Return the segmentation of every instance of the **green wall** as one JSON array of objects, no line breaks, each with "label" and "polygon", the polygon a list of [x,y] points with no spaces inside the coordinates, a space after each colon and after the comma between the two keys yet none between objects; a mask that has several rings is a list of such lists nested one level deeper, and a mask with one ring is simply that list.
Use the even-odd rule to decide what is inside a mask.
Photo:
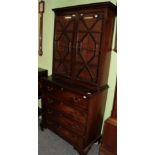
[{"label": "green wall", "polygon": [[[51,9],[54,8],[64,7],[68,6],[84,4],[92,3],[103,2],[107,0],[58,0],[46,0],[45,3],[44,24],[43,22],[43,56],[38,56],[38,66],[42,68],[48,69],[48,72],[50,76],[52,73],[52,60],[53,42],[54,22],[54,14]],[[110,116],[112,108],[113,102],[114,92],[116,80],[116,69],[117,71],[116,64],[116,55],[117,55],[116,53],[112,51],[110,69],[109,78],[108,82],[110,89],[109,87],[108,93],[106,107],[105,111],[104,120],[108,117]],[[111,0],[112,3],[116,4],[116,0]]]}]

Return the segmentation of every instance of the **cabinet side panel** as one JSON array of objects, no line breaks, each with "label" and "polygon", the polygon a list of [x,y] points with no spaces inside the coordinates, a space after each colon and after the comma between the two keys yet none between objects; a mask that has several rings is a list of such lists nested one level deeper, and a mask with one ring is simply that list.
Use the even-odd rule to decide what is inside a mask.
[{"label": "cabinet side panel", "polygon": [[103,120],[103,118],[105,107],[107,95],[107,89],[95,95],[91,98],[90,97],[89,103],[88,120],[87,125],[86,138],[87,136],[86,140],[87,139],[86,143],[87,145],[93,141],[97,138],[100,137],[101,133],[101,129]]},{"label": "cabinet side panel", "polygon": [[115,16],[114,12],[110,11],[112,10],[107,10],[107,14],[105,14],[105,19],[103,27],[103,34],[101,48],[101,54],[99,67],[98,78],[98,84],[102,86],[102,85],[106,85],[108,81],[109,71],[111,56],[112,44],[113,32],[114,30]]}]

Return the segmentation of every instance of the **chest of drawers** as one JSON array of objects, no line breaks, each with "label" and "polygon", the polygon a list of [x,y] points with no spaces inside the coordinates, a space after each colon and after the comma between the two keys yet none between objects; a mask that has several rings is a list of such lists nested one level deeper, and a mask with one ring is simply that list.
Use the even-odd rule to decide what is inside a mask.
[{"label": "chest of drawers", "polygon": [[91,144],[95,142],[101,136],[100,133],[105,105],[107,90],[107,86],[100,90],[89,92],[81,87],[74,87],[70,85],[67,85],[55,82],[50,76],[49,78],[42,81],[43,82],[42,105],[42,117],[43,117],[41,125],[42,129],[47,128],[58,134],[58,135],[66,140],[74,146],[78,150],[81,155],[87,153],[90,148]]}]

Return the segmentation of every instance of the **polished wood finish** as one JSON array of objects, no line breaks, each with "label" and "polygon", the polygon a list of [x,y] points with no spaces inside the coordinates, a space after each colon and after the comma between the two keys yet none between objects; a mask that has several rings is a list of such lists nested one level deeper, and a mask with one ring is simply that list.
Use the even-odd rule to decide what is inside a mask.
[{"label": "polished wood finish", "polygon": [[82,154],[86,154],[89,150],[91,145],[101,136],[101,132],[100,134],[103,118],[103,114],[104,112],[108,86],[107,85],[101,90],[96,89],[96,91],[81,87],[74,87],[74,85],[70,85],[67,83],[61,83],[57,81],[51,77],[48,77],[48,79],[44,79],[43,83],[43,87],[42,102],[43,118],[41,126],[43,130],[43,128],[48,128],[50,129],[69,142]]},{"label": "polished wood finish", "polygon": [[116,90],[114,99],[114,103],[112,112],[111,117],[110,117],[105,121],[104,126],[103,136],[99,152],[99,155],[117,155],[117,90]]},{"label": "polished wood finish", "polygon": [[107,84],[110,62],[112,40],[116,9],[111,3],[99,4],[98,3],[92,5],[75,7],[60,9],[54,9],[56,15],[55,20],[55,35],[54,39],[53,70],[53,77],[71,83],[91,88],[101,87]]},{"label": "polished wood finish", "polygon": [[110,3],[98,3],[100,4],[84,5],[74,7],[54,9],[55,15],[55,29],[54,38],[53,61],[52,75],[42,81],[43,88],[42,99],[43,117],[41,125],[42,130],[48,128],[73,145],[80,155],[86,155],[88,152],[92,144],[101,138],[101,130],[108,88],[107,82],[108,78],[111,50],[112,38],[116,11],[116,7]]}]

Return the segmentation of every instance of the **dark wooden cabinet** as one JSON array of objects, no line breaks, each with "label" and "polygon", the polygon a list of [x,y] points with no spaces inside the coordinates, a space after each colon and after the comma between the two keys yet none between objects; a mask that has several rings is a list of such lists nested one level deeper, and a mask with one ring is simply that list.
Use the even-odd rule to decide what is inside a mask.
[{"label": "dark wooden cabinet", "polygon": [[86,155],[93,143],[101,137],[101,131],[108,87],[107,83],[109,70],[111,50],[116,8],[111,2],[107,2],[105,3],[100,3],[70,7],[54,9],[55,15],[55,29],[54,38],[53,61],[53,72],[51,76],[43,80],[43,90],[42,99],[43,117],[41,127],[50,129],[69,142],[76,148],[80,155]]},{"label": "dark wooden cabinet", "polygon": [[80,85],[92,88],[101,87],[107,84],[107,81],[109,69],[110,57],[111,53],[110,53],[113,34],[113,30],[115,14],[116,10],[115,6],[110,3],[101,4],[97,4],[68,8],[58,9],[54,9],[55,15],[56,15],[55,22],[54,50],[53,67],[53,77],[60,78],[68,82],[72,81],[72,83],[77,83]]}]

